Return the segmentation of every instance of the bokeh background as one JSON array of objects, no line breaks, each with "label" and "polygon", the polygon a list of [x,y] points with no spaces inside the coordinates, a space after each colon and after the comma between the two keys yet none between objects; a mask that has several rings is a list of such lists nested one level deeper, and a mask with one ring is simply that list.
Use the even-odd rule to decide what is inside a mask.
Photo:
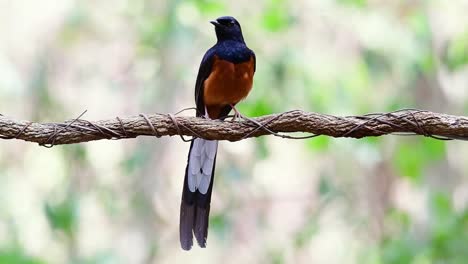
[{"label": "bokeh background", "polygon": [[[103,141],[47,148],[19,141],[0,141],[0,263],[52,264],[57,263],[462,263],[468,263],[468,142],[445,142],[419,137],[390,136],[357,140],[320,137],[308,140],[287,140],[269,136],[233,143],[221,142],[219,150],[207,249],[184,252],[179,248],[178,235],[179,204],[188,146],[177,137],[156,139],[150,137],[116,141]],[[151,0],[0,0],[0,113],[13,118],[47,122],[74,118],[87,109],[84,119],[93,120],[143,113],[174,113],[183,108],[193,106],[193,90],[198,67],[204,52],[215,43],[214,29],[207,21],[223,15],[234,15],[241,23],[247,43],[257,53],[257,70],[253,92],[238,108],[249,117],[295,109],[340,115],[353,115],[412,107],[460,115],[468,114],[468,0],[401,1],[365,0],[241,0],[237,1],[195,0],[181,1]]]}]

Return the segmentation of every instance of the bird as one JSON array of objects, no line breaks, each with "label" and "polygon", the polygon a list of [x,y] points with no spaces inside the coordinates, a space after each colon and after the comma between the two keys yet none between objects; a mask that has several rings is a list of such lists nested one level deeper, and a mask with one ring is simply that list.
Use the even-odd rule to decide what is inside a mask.
[{"label": "bird", "polygon": [[[253,86],[253,79],[256,68],[256,57],[254,52],[246,46],[239,22],[233,16],[223,16],[209,22],[214,25],[217,41],[215,45],[207,50],[200,64],[195,86],[196,116],[212,119],[225,119],[233,109],[235,113],[234,118],[242,116],[235,107],[238,102],[247,97]],[[185,173],[180,210],[179,234],[181,249],[190,250],[193,245],[193,234],[200,248],[205,248],[208,234],[208,230],[211,196],[214,178],[215,166],[217,155],[218,141],[195,138],[191,141]]]}]

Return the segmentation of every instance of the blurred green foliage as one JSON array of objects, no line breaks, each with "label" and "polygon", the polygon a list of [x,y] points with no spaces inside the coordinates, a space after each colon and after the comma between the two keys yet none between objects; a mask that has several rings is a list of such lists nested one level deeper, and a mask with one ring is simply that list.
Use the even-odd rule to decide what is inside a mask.
[{"label": "blurred green foliage", "polygon": [[225,3],[221,2],[222,1],[210,0],[193,0],[198,10],[204,15],[210,16],[218,14],[226,10],[226,8]]},{"label": "blurred green foliage", "polygon": [[57,204],[51,205],[50,203],[46,203],[45,208],[45,212],[51,226],[55,229],[62,232],[69,237],[72,237],[75,231],[77,223],[77,214],[78,212],[77,203],[74,198],[70,197],[61,202]]},{"label": "blurred green foliage", "polygon": [[424,168],[430,168],[436,162],[441,160],[445,157],[446,151],[445,142],[427,138],[423,139],[413,140],[402,140],[398,147],[394,156],[394,164],[402,177],[407,177],[416,182],[422,180]]},{"label": "blurred green foliage", "polygon": [[263,15],[263,19],[262,24],[264,29],[273,32],[278,32],[287,28],[291,23],[293,19],[290,16],[288,10],[288,1],[284,0],[269,0],[265,8]]},{"label": "blurred green foliage", "polygon": [[19,250],[10,250],[12,251],[4,250],[0,250],[0,264],[44,264],[47,262],[44,262],[38,259],[27,256],[26,257],[22,251],[18,249]]},{"label": "blurred green foliage", "polygon": [[430,220],[429,225],[422,230],[416,230],[411,227],[411,218],[403,212],[399,211],[394,211],[389,216],[391,221],[400,231],[389,236],[382,242],[378,260],[377,262],[370,261],[369,263],[441,263],[460,264],[465,263],[468,258],[468,253],[465,248],[468,242],[468,210],[464,210],[460,212],[456,212],[453,207],[450,197],[444,193],[435,193],[429,198],[430,214]]},{"label": "blurred green foliage", "polygon": [[468,31],[453,40],[449,43],[444,57],[443,58],[445,63],[452,72],[468,64]]},{"label": "blurred green foliage", "polygon": [[[86,107],[98,113],[168,112],[192,102],[196,68],[203,53],[215,40],[208,22],[220,15],[235,15],[241,22],[247,43],[257,53],[257,68],[253,92],[237,107],[244,115],[252,117],[295,109],[345,115],[390,111],[411,107],[463,114],[468,110],[468,102],[462,93],[450,94],[467,88],[463,81],[447,85],[441,81],[464,75],[468,61],[468,36],[465,17],[439,9],[461,2],[334,0],[296,2],[284,0],[235,2],[208,0],[169,1],[136,0],[100,3],[74,2],[71,6],[54,9],[60,15],[43,26],[31,27],[27,34],[47,35],[43,42],[20,35],[24,27],[16,20],[17,32],[1,41],[23,40],[20,45],[0,46],[0,94],[2,111],[24,114],[34,120],[51,120],[69,118]],[[320,136],[298,143],[263,137],[241,142],[235,147],[222,143],[223,161],[218,161],[210,228],[209,247],[202,256],[222,256],[214,263],[246,260],[252,263],[327,263],[338,259],[343,251],[345,263],[468,263],[468,207],[462,202],[466,173],[466,149],[463,143],[448,143],[430,138],[402,137],[368,138],[352,141]],[[172,172],[184,170],[186,154],[176,141],[144,139],[132,141],[106,142],[107,146],[86,144],[68,146],[48,152],[18,145],[0,148],[0,192],[6,197],[0,201],[0,263],[38,264],[55,263],[90,264],[127,263],[132,256],[140,256],[131,263],[186,262],[178,248],[177,225],[180,179],[174,180]],[[27,20],[50,15],[38,9]],[[445,21],[451,29],[444,33],[437,32]],[[417,204],[418,199],[428,200],[424,205]],[[9,53],[16,46],[22,47],[16,52]],[[38,48],[28,52],[25,46]],[[332,243],[332,251],[323,246]],[[20,84],[9,88],[5,84]]]},{"label": "blurred green foliage", "polygon": [[352,6],[359,7],[361,8],[366,6],[367,4],[367,0],[337,0],[338,2],[343,4]]}]

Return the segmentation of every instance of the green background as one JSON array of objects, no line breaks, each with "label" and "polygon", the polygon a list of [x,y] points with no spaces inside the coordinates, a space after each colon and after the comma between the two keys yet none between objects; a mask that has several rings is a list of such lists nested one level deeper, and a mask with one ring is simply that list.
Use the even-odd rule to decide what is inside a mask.
[{"label": "green background", "polygon": [[[11,263],[294,263],[468,263],[468,143],[459,141],[443,142],[427,138],[390,136],[357,140],[320,137],[308,140],[287,140],[269,136],[232,143],[220,142],[207,249],[201,250],[196,247],[189,253],[180,250],[178,239],[179,204],[188,146],[177,137],[156,139],[149,137],[129,140],[92,142],[49,149],[18,141],[0,141],[0,264]],[[72,0],[14,1],[0,0],[0,113],[13,118],[45,122],[73,119],[86,109],[85,119],[95,120],[142,113],[174,113],[193,104],[193,91],[197,70],[203,54],[215,41],[214,30],[208,21],[223,15],[233,15],[240,21],[247,44],[257,53],[257,68],[253,91],[239,106],[241,113],[251,117],[294,109],[340,115],[356,115],[411,107],[465,116],[468,108],[468,4],[465,0],[398,1],[346,0],[190,1],[104,0],[82,1]]]}]

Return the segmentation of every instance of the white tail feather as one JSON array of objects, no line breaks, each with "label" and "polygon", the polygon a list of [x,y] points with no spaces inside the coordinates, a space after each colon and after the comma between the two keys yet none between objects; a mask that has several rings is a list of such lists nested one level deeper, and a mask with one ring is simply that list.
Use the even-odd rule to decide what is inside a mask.
[{"label": "white tail feather", "polygon": [[203,194],[206,194],[210,185],[211,179],[211,172],[208,174],[203,174],[200,182],[198,188],[199,192]]},{"label": "white tail feather", "polygon": [[205,152],[208,157],[208,158],[213,159],[215,158],[218,145],[218,141],[213,140],[211,141],[206,141],[205,146]]},{"label": "white tail feather", "polygon": [[193,144],[192,149],[190,153],[188,169],[188,186],[190,191],[194,192],[198,189],[202,194],[206,193],[209,187],[211,180],[211,176],[214,164],[214,160],[216,156],[218,141],[207,140],[199,138],[195,138]]},{"label": "white tail feather", "polygon": [[202,165],[201,162],[201,157],[199,156],[195,156],[195,154],[191,155],[190,154],[189,165],[189,172],[193,174],[195,174],[199,173]]},{"label": "white tail feather", "polygon": [[205,140],[200,140],[194,139],[194,142],[192,150],[194,156],[198,156],[198,157],[202,155],[203,153],[204,146],[205,144]]}]

